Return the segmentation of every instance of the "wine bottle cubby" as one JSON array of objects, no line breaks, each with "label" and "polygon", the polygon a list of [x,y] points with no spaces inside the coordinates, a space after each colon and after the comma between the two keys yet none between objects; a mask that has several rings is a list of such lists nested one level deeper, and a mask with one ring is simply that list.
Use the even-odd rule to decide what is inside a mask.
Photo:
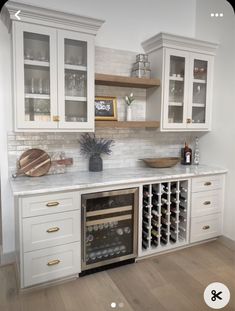
[{"label": "wine bottle cubby", "polygon": [[142,186],[142,253],[150,253],[179,246],[188,243],[188,231],[189,209],[189,199],[188,195],[189,193],[188,180],[177,180],[165,182],[148,184]]}]

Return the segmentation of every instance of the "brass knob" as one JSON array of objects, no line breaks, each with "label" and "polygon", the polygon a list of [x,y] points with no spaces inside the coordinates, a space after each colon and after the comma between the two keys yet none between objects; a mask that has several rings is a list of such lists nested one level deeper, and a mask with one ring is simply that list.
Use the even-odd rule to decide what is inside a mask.
[{"label": "brass knob", "polygon": [[207,230],[211,227],[208,225],[207,225],[203,227],[203,230]]},{"label": "brass knob", "polygon": [[59,204],[59,202],[49,202],[45,205],[48,207],[52,207],[60,205]]},{"label": "brass knob", "polygon": [[59,122],[60,120],[59,116],[53,116],[53,121],[55,122]]},{"label": "brass knob", "polygon": [[210,182],[205,182],[204,184],[205,186],[209,186],[213,184]]},{"label": "brass knob", "polygon": [[189,124],[193,121],[189,118],[187,118],[186,122]]},{"label": "brass knob", "polygon": [[48,266],[52,266],[56,265],[60,263],[60,260],[56,259],[58,260],[52,260],[47,263]]},{"label": "brass knob", "polygon": [[49,233],[57,232],[61,229],[58,227],[52,227],[54,228],[50,228],[46,231]]},{"label": "brass knob", "polygon": [[206,201],[202,204],[206,205],[210,205],[211,203],[211,201]]}]

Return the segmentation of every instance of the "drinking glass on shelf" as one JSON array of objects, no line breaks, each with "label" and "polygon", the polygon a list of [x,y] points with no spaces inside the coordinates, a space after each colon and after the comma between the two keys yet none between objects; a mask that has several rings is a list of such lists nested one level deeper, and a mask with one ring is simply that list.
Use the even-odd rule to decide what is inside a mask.
[{"label": "drinking glass on shelf", "polygon": [[28,60],[33,60],[34,58],[32,54],[32,49],[28,48],[25,49],[24,58]]}]

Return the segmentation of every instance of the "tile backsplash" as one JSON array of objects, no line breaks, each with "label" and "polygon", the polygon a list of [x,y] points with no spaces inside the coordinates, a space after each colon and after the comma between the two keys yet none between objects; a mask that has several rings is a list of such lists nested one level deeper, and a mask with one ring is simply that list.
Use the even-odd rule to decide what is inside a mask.
[{"label": "tile backsplash", "polygon": [[[96,135],[99,137],[114,139],[115,143],[112,154],[103,156],[104,169],[110,168],[127,167],[144,166],[143,162],[139,159],[146,157],[163,156],[179,156],[181,148],[185,140],[191,145],[197,134],[187,133],[161,133],[156,129],[105,129],[96,129]],[[80,149],[78,141],[82,134],[80,133],[8,133],[9,170],[15,172],[17,160],[22,152],[30,148],[40,148],[46,151],[51,155],[55,153],[63,151],[67,157],[71,157],[75,160],[73,166],[66,167],[68,171],[75,170],[88,170],[88,160],[80,155]],[[99,73],[116,74],[129,76],[130,74],[132,65],[135,61],[135,53],[110,49],[106,48],[96,47],[96,67],[95,71]],[[102,86],[96,86],[96,95],[101,96],[116,96],[118,105],[118,120],[125,120],[125,112],[126,106],[124,100],[124,96],[133,92],[136,99],[133,103],[133,120],[145,120],[146,91],[142,89],[138,89]]]}]

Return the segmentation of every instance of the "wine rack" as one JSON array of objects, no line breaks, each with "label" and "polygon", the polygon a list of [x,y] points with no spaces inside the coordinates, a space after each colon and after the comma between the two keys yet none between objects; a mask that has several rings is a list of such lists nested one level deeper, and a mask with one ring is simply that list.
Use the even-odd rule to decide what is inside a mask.
[{"label": "wine rack", "polygon": [[178,180],[174,181],[164,182],[143,185],[142,190],[142,244],[141,251],[143,255],[179,246],[188,243],[189,198],[189,185],[188,180]]}]

